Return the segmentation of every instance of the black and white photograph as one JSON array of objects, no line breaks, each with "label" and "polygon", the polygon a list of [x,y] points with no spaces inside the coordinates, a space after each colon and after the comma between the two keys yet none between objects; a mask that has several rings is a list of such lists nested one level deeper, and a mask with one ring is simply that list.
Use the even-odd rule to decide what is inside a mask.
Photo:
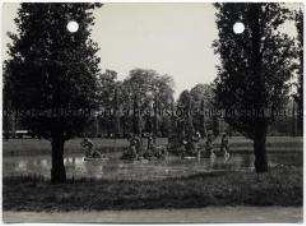
[{"label": "black and white photograph", "polygon": [[4,223],[237,223],[303,223],[303,68],[304,6],[302,2],[118,2],[18,2],[1,2],[2,126],[2,210]]}]

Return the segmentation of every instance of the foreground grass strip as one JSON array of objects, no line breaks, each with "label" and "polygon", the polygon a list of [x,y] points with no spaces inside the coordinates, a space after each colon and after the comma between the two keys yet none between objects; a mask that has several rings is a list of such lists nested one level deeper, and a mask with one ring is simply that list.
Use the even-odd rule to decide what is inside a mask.
[{"label": "foreground grass strip", "polygon": [[268,174],[259,177],[251,172],[236,172],[199,174],[185,178],[169,179],[160,181],[110,180],[94,180],[90,179],[70,180],[65,184],[55,185],[51,185],[50,182],[42,178],[24,177],[16,177],[4,178],[3,185],[3,206],[4,210],[25,211],[55,211],[84,210],[108,210],[168,208],[197,208],[209,206],[234,206],[238,205],[255,206],[270,206],[274,205],[283,206],[301,206],[303,190],[302,181],[302,169],[285,167],[272,169]]}]

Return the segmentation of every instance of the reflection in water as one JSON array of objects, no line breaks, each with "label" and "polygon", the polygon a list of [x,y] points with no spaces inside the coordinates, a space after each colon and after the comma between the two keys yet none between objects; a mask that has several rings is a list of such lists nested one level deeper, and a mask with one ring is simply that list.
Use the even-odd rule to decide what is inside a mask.
[{"label": "reflection in water", "polygon": [[[253,170],[254,155],[250,154],[233,154],[226,159],[223,157],[201,158],[199,162],[198,158],[182,159],[178,157],[170,156],[167,160],[139,161],[126,161],[120,160],[120,153],[116,153],[107,153],[106,156],[110,159],[107,161],[94,161],[84,162],[82,154],[72,154],[66,157],[64,161],[68,178],[76,178],[89,177],[111,179],[128,179],[126,178],[142,179],[163,178],[167,177],[186,176],[199,172],[203,172],[215,170]],[[4,176],[29,175],[40,175],[46,177],[50,177],[51,163],[51,156],[45,155],[41,155],[39,156],[22,156],[4,157],[3,165],[4,169]],[[294,154],[290,153],[287,154],[281,153],[269,155],[270,165],[281,164],[286,164],[299,165],[302,160],[301,153]]]}]

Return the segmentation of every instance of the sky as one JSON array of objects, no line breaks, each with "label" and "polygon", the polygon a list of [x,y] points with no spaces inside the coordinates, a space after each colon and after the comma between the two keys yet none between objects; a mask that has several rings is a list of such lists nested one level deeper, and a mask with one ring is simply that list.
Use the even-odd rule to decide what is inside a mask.
[{"label": "sky", "polygon": [[[94,14],[96,19],[93,29],[92,38],[98,44],[101,49],[98,54],[101,58],[101,68],[103,72],[107,68],[118,72],[118,79],[123,79],[128,75],[130,70],[136,68],[151,69],[155,70],[160,74],[167,74],[173,77],[175,84],[175,98],[185,89],[189,89],[193,87],[198,83],[208,83],[214,80],[216,76],[216,65],[218,61],[218,57],[214,54],[212,46],[213,40],[217,39],[217,30],[215,22],[215,10],[211,3],[107,3],[103,7],[96,9]],[[16,32],[13,20],[16,16],[17,9],[19,5],[18,3],[4,3],[2,11],[2,55],[5,60],[7,58],[6,49],[6,44],[10,41],[6,34],[9,31]]]},{"label": "sky", "polygon": [[[173,77],[175,82],[176,97],[182,90],[191,88],[197,83],[203,83],[212,81],[216,75],[215,64],[216,58],[211,47],[213,41],[217,36],[217,31],[214,20],[214,9],[211,4],[195,3],[190,4],[182,3],[141,3],[109,3],[100,8],[95,10],[96,23],[93,28],[92,39],[97,42],[101,50],[97,53],[101,58],[101,70],[111,69],[118,72],[118,78],[122,79],[128,75],[129,71],[135,68],[153,69],[162,74],[167,74]],[[5,34],[9,31],[15,31],[13,20],[16,16],[16,12],[19,5],[16,3],[5,3],[3,6],[3,20],[2,33],[5,37],[3,39],[3,50],[6,50],[6,45],[10,40]],[[6,53],[3,58],[7,58]]]}]

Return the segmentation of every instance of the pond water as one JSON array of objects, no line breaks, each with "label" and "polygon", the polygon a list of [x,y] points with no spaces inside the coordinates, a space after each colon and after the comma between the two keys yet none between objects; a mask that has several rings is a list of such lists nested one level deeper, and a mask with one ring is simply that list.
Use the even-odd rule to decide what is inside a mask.
[{"label": "pond water", "polygon": [[[135,179],[139,180],[152,179],[162,179],[172,177],[187,176],[201,172],[218,171],[238,171],[243,170],[250,171],[254,170],[253,164],[254,160],[254,156],[248,153],[242,154],[232,154],[230,158],[226,160],[222,157],[218,157],[214,159],[206,158],[196,159],[198,158],[184,159],[180,159],[179,157],[171,156],[166,160],[138,161],[126,161],[120,160],[121,152],[106,153],[108,159],[104,161],[84,161],[84,156],[80,153],[69,154],[64,160],[67,176],[69,178],[85,178],[122,179]],[[3,162],[3,168],[4,176],[13,176],[30,175],[50,177],[51,163],[51,155],[39,155],[37,156],[16,156],[4,157]],[[274,153],[269,155],[269,165],[273,167],[280,164],[285,165],[301,166],[303,157],[301,152],[287,153]]]}]

